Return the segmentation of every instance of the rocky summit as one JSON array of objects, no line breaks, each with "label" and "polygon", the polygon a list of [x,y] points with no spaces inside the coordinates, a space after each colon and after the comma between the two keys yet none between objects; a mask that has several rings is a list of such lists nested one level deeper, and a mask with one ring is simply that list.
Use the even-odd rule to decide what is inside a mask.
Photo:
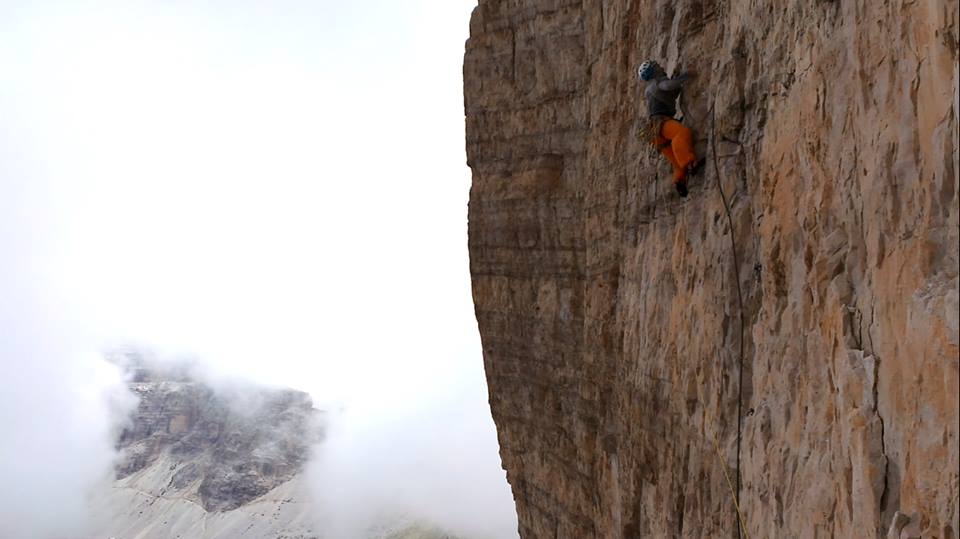
[{"label": "rocky summit", "polygon": [[[470,267],[492,410],[524,538],[753,537],[958,537],[960,381],[958,362],[958,171],[958,1],[868,0],[480,0],[473,14],[463,67],[467,158],[472,171],[469,217]],[[655,59],[671,74],[694,72],[684,86],[679,112],[706,164],[682,199],[673,188],[669,166],[643,134],[647,111],[637,66]]]},{"label": "rocky summit", "polygon": [[129,386],[140,402],[128,428],[122,431],[117,444],[124,458],[117,468],[117,477],[122,479],[142,471],[162,459],[169,461],[170,482],[164,493],[191,494],[206,511],[224,511],[237,508],[259,497],[299,474],[308,458],[311,445],[319,439],[316,411],[307,393],[285,389],[271,390],[249,387],[236,387],[219,394],[205,384],[191,380],[174,371],[169,378],[160,373],[139,369]]},{"label": "rocky summit", "polygon": [[[332,532],[340,523],[327,521],[341,517],[322,511],[316,496],[317,478],[305,472],[309,461],[324,439],[325,415],[303,391],[264,387],[247,382],[212,382],[197,373],[197,363],[158,361],[142,350],[125,350],[110,354],[108,359],[126,371],[129,390],[138,400],[117,436],[118,460],[113,478],[91,495],[91,519],[94,524],[91,537],[131,539],[344,539],[342,532]],[[359,525],[361,531],[347,539],[457,539],[433,524],[411,515],[387,515]]]},{"label": "rocky summit", "polygon": [[116,481],[95,502],[103,533],[117,538],[185,538],[280,537],[309,539],[320,536],[310,516],[313,510],[302,474],[315,444],[322,440],[322,412],[315,409],[308,394],[299,391],[234,384],[213,387],[193,377],[190,363],[162,363],[148,360],[140,352],[128,352],[112,359],[128,371],[129,388],[139,401],[116,442],[121,457],[116,467]]}]

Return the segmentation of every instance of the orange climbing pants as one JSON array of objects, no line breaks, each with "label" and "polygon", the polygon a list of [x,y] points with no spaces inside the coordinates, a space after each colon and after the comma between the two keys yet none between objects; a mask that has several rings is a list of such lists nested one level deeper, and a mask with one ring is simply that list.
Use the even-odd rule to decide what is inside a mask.
[{"label": "orange climbing pants", "polygon": [[696,158],[694,152],[692,131],[681,123],[672,119],[667,119],[663,123],[659,134],[654,142],[673,167],[674,173],[673,181],[675,184],[685,179],[687,166],[694,162]]}]

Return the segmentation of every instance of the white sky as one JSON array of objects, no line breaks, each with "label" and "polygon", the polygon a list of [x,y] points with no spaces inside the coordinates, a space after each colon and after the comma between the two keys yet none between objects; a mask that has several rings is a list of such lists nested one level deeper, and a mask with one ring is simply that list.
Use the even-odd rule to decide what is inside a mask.
[{"label": "white sky", "polygon": [[[479,342],[470,297],[466,228],[469,175],[464,152],[461,64],[473,0],[361,1],[279,0],[0,2],[0,254],[3,259],[0,320],[8,322],[0,349],[4,371],[18,371],[27,385],[62,374],[48,391],[86,391],[107,379],[91,363],[105,344],[134,342],[198,356],[221,372],[309,390],[324,407],[345,407],[352,438],[342,442],[377,453],[378,445],[399,443],[385,434],[421,422],[417,437],[467,437],[465,461],[443,472],[448,475],[463,467],[500,514],[479,516],[516,526],[487,404]],[[0,403],[7,417],[37,398],[7,396]]]}]

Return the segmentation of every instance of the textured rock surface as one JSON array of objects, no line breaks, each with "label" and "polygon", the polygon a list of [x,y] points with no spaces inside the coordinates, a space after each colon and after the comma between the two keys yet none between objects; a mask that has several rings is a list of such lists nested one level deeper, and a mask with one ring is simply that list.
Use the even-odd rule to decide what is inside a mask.
[{"label": "textured rock surface", "polygon": [[123,459],[117,464],[117,479],[95,496],[92,514],[103,537],[154,539],[179,537],[212,539],[241,537],[303,539],[319,538],[311,494],[302,473],[314,445],[322,436],[319,413],[306,393],[291,390],[262,388],[243,384],[214,388],[193,378],[190,364],[168,364],[145,360],[143,354],[131,351],[114,355],[113,360],[124,365],[130,375],[130,388],[140,401],[117,441]]},{"label": "textured rock surface", "polygon": [[206,511],[220,511],[234,509],[259,497],[298,474],[309,457],[311,448],[320,438],[320,427],[309,395],[299,391],[241,386],[216,392],[206,384],[191,380],[182,366],[165,371],[138,366],[129,387],[139,399],[138,407],[127,428],[120,435],[118,445],[125,459],[117,465],[117,474],[120,479],[145,469],[167,456],[165,468],[172,473],[169,484],[161,495],[176,491],[182,496],[191,492]]},{"label": "textured rock surface", "polygon": [[[958,134],[958,2],[854,1],[481,0],[473,15],[464,66],[468,161],[473,171],[469,235],[475,306],[482,337],[492,410],[524,537],[735,536],[734,493],[723,478],[725,469],[736,484],[751,537],[809,536],[886,537],[895,525],[932,537],[958,537]],[[637,135],[644,111],[634,67],[651,56],[671,70],[690,66],[701,74],[686,88],[682,109],[703,153],[715,142],[710,164],[685,201],[672,194],[668,168]],[[730,200],[732,228],[725,212],[718,183]]]}]

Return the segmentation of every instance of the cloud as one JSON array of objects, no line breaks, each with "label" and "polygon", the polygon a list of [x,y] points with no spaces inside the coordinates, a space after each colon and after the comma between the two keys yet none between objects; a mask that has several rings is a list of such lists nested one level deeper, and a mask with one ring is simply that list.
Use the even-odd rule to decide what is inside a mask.
[{"label": "cloud", "polygon": [[427,522],[460,537],[479,539],[497,539],[518,537],[512,497],[505,488],[505,475],[500,466],[493,424],[485,410],[479,410],[470,384],[454,381],[445,392],[432,395],[415,405],[405,407],[402,390],[394,393],[396,399],[394,410],[349,408],[331,414],[327,435],[309,472],[312,484],[317,494],[321,520],[333,539],[359,538],[376,524],[410,521]]},{"label": "cloud", "polygon": [[[144,343],[164,355],[191,354],[208,363],[211,371],[309,391],[319,406],[338,411],[316,477],[337,479],[355,508],[387,491],[395,494],[371,508],[420,512],[451,527],[516,529],[510,492],[499,465],[470,296],[465,217],[470,174],[464,163],[461,60],[471,2],[275,2],[137,3],[104,1],[0,5],[0,157],[0,247],[3,251],[3,341],[0,346],[5,374],[0,411],[13,428],[5,439],[0,481],[14,486],[36,474],[38,481],[9,510],[26,516],[28,507],[50,507],[41,497],[52,482],[69,491],[56,507],[68,513],[84,486],[108,468],[110,457],[108,407],[99,396],[117,385],[117,373],[99,360],[100,350],[118,342]],[[40,451],[46,442],[72,449]]]},{"label": "cloud", "polygon": [[[117,369],[102,360],[95,342],[62,318],[58,306],[49,305],[35,288],[32,276],[18,275],[11,266],[5,264],[0,274],[0,350],[0,369],[3,381],[0,390],[0,424],[3,430],[3,442],[0,446],[0,537],[73,537],[85,527],[88,510],[88,495],[96,485],[110,477],[115,454],[112,441],[118,427],[115,419],[122,416],[135,402],[127,392]],[[0,251],[10,255],[18,242],[10,233],[21,229],[0,217]],[[9,208],[0,203],[0,214],[10,216]]]}]

